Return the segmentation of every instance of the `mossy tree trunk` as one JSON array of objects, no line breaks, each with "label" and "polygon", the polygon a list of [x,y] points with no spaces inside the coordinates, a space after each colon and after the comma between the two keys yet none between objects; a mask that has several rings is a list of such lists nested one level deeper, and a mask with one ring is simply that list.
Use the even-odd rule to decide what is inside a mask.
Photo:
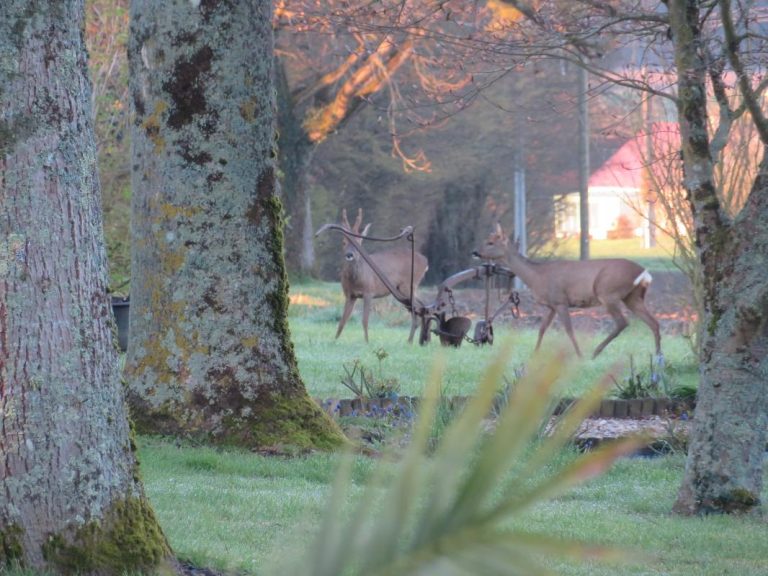
[{"label": "mossy tree trunk", "polygon": [[62,573],[118,574],[130,570],[157,571],[171,553],[146,499],[138,476],[119,371],[107,285],[107,272],[91,107],[91,87],[87,76],[83,0],[30,3],[22,0],[4,0],[0,5],[0,572],[8,563],[19,563],[31,569]]},{"label": "mossy tree trunk", "polygon": [[129,59],[132,97],[135,114],[133,131],[132,282],[129,347],[125,371],[133,416],[140,431],[200,436],[213,442],[258,447],[284,446],[331,448],[344,440],[337,428],[309,397],[299,376],[287,323],[288,289],[284,264],[282,207],[276,194],[274,127],[273,41],[270,2],[191,2],[187,0],[133,0]]},{"label": "mossy tree trunk", "polygon": [[762,123],[764,155],[746,204],[734,221],[729,219],[716,194],[707,125],[706,86],[707,65],[701,47],[699,3],[688,0],[677,0],[668,2],[672,36],[674,40],[678,80],[678,105],[686,186],[694,217],[696,249],[702,266],[704,293],[703,340],[698,398],[684,479],[675,504],[676,512],[687,514],[745,512],[760,506],[768,417],[768,279],[768,153],[768,132],[764,117],[758,110],[751,114],[755,124]]}]

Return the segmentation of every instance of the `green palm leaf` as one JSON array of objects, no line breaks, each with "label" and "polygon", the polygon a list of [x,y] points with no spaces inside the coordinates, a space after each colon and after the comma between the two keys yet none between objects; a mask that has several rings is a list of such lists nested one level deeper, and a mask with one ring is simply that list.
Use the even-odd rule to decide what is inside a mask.
[{"label": "green palm leaf", "polygon": [[555,471],[548,472],[556,456],[581,422],[598,404],[610,379],[606,378],[562,417],[552,435],[535,445],[542,420],[551,416],[552,392],[567,363],[563,353],[539,356],[516,387],[493,432],[487,435],[483,426],[506,368],[510,350],[507,345],[487,368],[475,395],[445,433],[433,455],[427,455],[429,433],[435,413],[443,367],[437,365],[430,379],[430,391],[422,405],[411,443],[399,463],[398,473],[385,486],[383,477],[373,478],[366,494],[346,518],[343,511],[350,480],[350,463],[341,466],[322,527],[301,573],[316,576],[466,574],[535,576],[551,573],[539,561],[554,554],[578,558],[614,560],[626,556],[626,552],[509,529],[510,521],[528,508],[608,469],[615,459],[637,448],[641,441],[637,439],[616,442],[574,460]]}]

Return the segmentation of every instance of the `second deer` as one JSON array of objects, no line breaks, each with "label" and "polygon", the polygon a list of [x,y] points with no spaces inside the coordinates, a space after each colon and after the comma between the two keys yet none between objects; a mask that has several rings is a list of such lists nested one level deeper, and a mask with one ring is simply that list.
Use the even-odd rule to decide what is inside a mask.
[{"label": "second deer", "polygon": [[569,308],[587,308],[603,305],[615,321],[615,328],[596,348],[592,357],[597,357],[607,345],[627,327],[628,323],[620,308],[622,302],[641,320],[650,328],[654,336],[657,356],[661,354],[659,323],[647,309],[644,300],[647,289],[652,280],[650,273],[638,264],[627,259],[600,259],[580,261],[560,261],[534,262],[521,255],[517,242],[510,251],[509,240],[498,223],[495,230],[475,253],[477,257],[488,260],[504,260],[509,269],[528,286],[536,302],[546,307],[548,311],[541,324],[536,345],[538,351],[544,334],[557,313],[579,357],[581,352],[574,336],[569,313]]},{"label": "second deer", "polygon": [[[362,323],[366,342],[368,342],[368,322],[372,300],[390,295],[390,291],[368,264],[364,261],[359,252],[351,243],[361,244],[362,239],[356,241],[343,235],[343,253],[344,261],[341,272],[341,283],[345,298],[344,310],[337,329],[336,338],[340,336],[357,300],[363,298],[363,308]],[[402,247],[371,253],[370,258],[386,277],[390,284],[403,295],[413,300],[415,296],[411,291],[415,291],[428,268],[427,258],[418,252],[412,253],[410,249]],[[371,225],[370,223],[360,232],[362,221],[362,209],[359,209],[354,225],[349,225],[346,210],[342,210],[342,224],[344,228],[357,235],[366,236]],[[419,323],[418,317],[411,311],[412,323],[408,342],[412,342],[415,331]]]}]

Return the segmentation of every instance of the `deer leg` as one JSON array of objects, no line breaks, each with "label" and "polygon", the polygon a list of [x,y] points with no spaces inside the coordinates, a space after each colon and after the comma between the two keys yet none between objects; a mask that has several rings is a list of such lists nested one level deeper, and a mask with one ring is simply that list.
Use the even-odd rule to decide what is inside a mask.
[{"label": "deer leg", "polygon": [[625,303],[630,310],[650,328],[654,336],[657,356],[661,354],[659,323],[651,313],[647,309],[642,297],[633,292],[625,301]]},{"label": "deer leg", "polygon": [[362,321],[364,332],[365,342],[368,343],[368,323],[371,305],[372,300],[372,296],[369,294],[365,294],[363,297],[363,314]]},{"label": "deer leg", "polygon": [[601,342],[595,350],[592,356],[593,359],[597,357],[605,347],[625,329],[628,325],[628,323],[621,311],[618,303],[605,304],[607,310],[613,318],[616,324],[613,331]]},{"label": "deer leg", "polygon": [[534,351],[538,351],[543,338],[544,334],[550,325],[555,315],[555,308],[549,308],[547,314],[544,318],[540,327],[537,343]]},{"label": "deer leg", "polygon": [[580,349],[574,335],[569,312],[568,306],[562,305],[556,308],[556,310],[561,323],[562,323],[575,349],[577,356],[581,358],[582,356]]},{"label": "deer leg", "polygon": [[337,331],[335,338],[338,339],[348,319],[352,312],[356,302],[355,298],[350,297],[346,299],[343,312],[338,326]]}]

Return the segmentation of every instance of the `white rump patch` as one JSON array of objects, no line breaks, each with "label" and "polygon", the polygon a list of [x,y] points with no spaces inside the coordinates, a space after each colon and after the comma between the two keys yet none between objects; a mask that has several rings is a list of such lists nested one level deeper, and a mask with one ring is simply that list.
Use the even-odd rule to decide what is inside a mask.
[{"label": "white rump patch", "polygon": [[652,275],[647,271],[649,270],[645,270],[634,280],[633,285],[636,286],[641,285],[646,286],[650,285],[652,281]]}]

